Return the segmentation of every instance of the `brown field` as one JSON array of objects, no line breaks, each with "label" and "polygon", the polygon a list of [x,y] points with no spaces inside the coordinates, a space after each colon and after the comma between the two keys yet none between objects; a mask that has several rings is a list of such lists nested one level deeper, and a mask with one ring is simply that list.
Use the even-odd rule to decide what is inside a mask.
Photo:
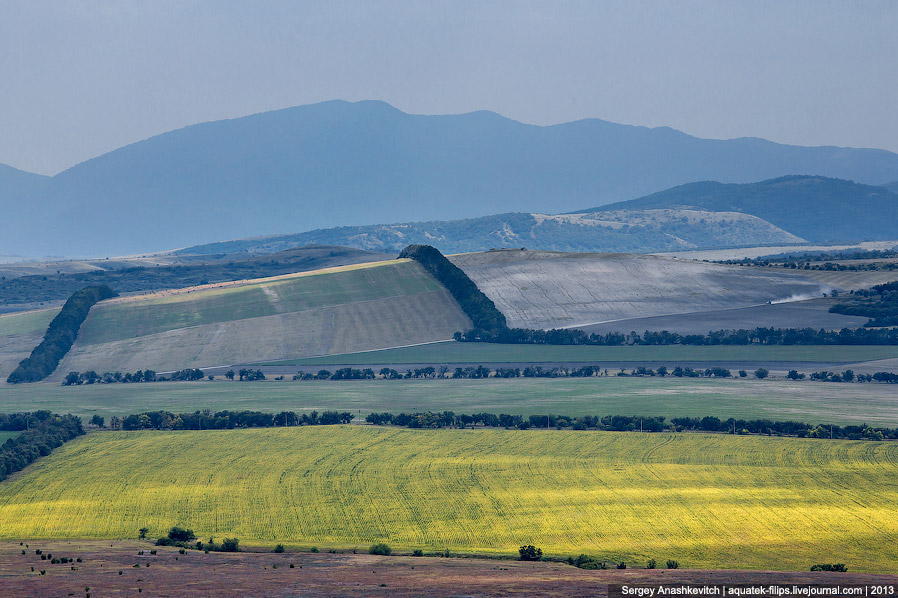
[{"label": "brown field", "polygon": [[[192,550],[181,556],[176,549],[159,547],[157,555],[148,554],[154,547],[149,542],[127,541],[26,541],[28,549],[16,542],[0,543],[0,594],[5,597],[62,596],[139,596],[164,597],[243,596],[264,597],[297,596],[320,597],[349,596],[388,596],[392,597],[451,596],[483,597],[514,596],[551,596],[566,597],[607,596],[608,584],[748,583],[759,584],[798,584],[831,583],[859,585],[898,584],[898,576],[849,573],[776,572],[761,571],[653,570],[638,569],[585,571],[557,562],[526,562],[472,558],[452,558],[311,553],[202,553]],[[38,548],[56,557],[83,558],[81,563],[54,565],[34,554]]]}]

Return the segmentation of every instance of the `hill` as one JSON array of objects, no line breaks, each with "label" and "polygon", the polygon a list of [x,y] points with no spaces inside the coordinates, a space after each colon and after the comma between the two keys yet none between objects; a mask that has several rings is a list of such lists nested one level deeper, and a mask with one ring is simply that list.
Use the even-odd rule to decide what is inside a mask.
[{"label": "hill", "polygon": [[551,209],[564,211],[636,197],[692,181],[707,179],[741,183],[794,173],[833,176],[869,183],[898,179],[898,155],[883,150],[785,146],[758,139],[704,140],[665,127],[650,129],[591,119],[544,127],[523,124],[489,112],[442,116],[409,115],[381,102],[333,101],[187,127],[138,142],[85,162],[40,183],[38,190],[16,189],[0,191],[0,252],[30,255],[122,255],[232,238],[347,225],[472,217],[509,212],[543,213]]},{"label": "hill", "polygon": [[649,255],[567,253],[562,252],[506,250],[449,256],[450,260],[468,275],[506,317],[510,327],[535,328],[580,328],[601,333],[675,329],[687,334],[705,334],[711,330],[753,328],[760,326],[834,328],[862,326],[863,320],[828,313],[828,302],[804,301],[800,310],[798,300],[819,297],[836,287],[809,276],[760,268],[745,268]]},{"label": "hill", "polygon": [[881,186],[886,188],[894,193],[898,193],[898,181],[894,181],[889,183],[882,185]]},{"label": "hill", "polygon": [[849,181],[816,176],[787,176],[755,183],[743,184],[728,184],[709,181],[686,184],[641,198],[602,206],[587,212],[599,214],[619,210],[639,210],[687,208],[717,212],[741,212],[759,217],[776,226],[812,242],[844,242],[891,239],[895,238],[898,227],[898,195],[882,187],[859,184]]},{"label": "hill", "polygon": [[202,431],[119,432],[91,434],[66,445],[0,488],[2,539],[123,538],[146,526],[156,538],[176,524],[192,529],[203,538],[238,537],[242,546],[289,546],[360,549],[384,541],[397,550],[480,552],[516,555],[519,545],[533,543],[554,557],[585,553],[615,562],[639,563],[677,559],[684,568],[806,569],[816,562],[846,562],[850,570],[891,571],[898,554],[895,544],[881,539],[898,534],[892,491],[897,443],[702,434],[494,430],[416,430],[355,426],[308,426],[287,428]]},{"label": "hill", "polygon": [[67,371],[132,371],[149,368],[160,372],[191,368],[198,368],[400,346],[449,339],[455,331],[469,327],[471,323],[445,289],[416,263],[406,260],[390,260],[233,283],[224,283],[110,300],[96,306],[82,326],[75,345],[50,379],[59,381]]},{"label": "hill", "polygon": [[[108,285],[125,294],[266,277],[325,268],[391,259],[394,255],[370,252],[351,248],[325,245],[308,245],[271,254],[246,253],[205,255],[166,255],[110,260],[89,260],[17,265],[0,268],[0,272],[7,272],[0,281],[0,313],[64,300],[77,290],[90,285]],[[16,276],[21,271],[29,274]]]},{"label": "hill", "polygon": [[797,243],[804,240],[757,217],[733,212],[724,213],[692,210],[642,210],[597,214],[574,214],[558,215],[514,213],[451,221],[438,221],[321,229],[303,233],[227,241],[189,247],[175,252],[180,255],[243,252],[268,252],[315,243],[346,245],[377,251],[398,251],[410,244],[433,244],[446,253],[476,252],[498,247],[521,246],[541,250],[595,252],[637,252],[670,251],[705,247]]}]

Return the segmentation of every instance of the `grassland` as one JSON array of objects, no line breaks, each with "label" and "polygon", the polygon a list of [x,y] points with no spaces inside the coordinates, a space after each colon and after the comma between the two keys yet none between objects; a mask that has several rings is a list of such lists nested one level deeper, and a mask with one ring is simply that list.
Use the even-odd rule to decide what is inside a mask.
[{"label": "grassland", "polygon": [[9,336],[21,335],[39,332],[44,332],[52,320],[59,312],[61,308],[53,308],[16,314],[0,315],[0,337]]},{"label": "grassland", "polygon": [[99,433],[71,442],[0,487],[0,538],[119,538],[133,536],[143,525],[159,536],[173,524],[189,526],[205,537],[237,536],[245,544],[363,548],[379,540],[401,549],[417,548],[513,554],[521,544],[532,543],[555,555],[586,553],[631,564],[673,558],[689,568],[805,569],[816,562],[845,562],[854,571],[891,571],[898,556],[898,521],[896,517],[898,444],[689,434],[590,433],[487,430],[422,431],[346,426],[342,427],[192,432]]},{"label": "grassland", "polygon": [[[163,332],[180,328],[269,316],[355,302],[436,291],[442,289],[435,280],[403,261],[392,260],[265,279],[245,285],[200,289],[195,292],[139,298],[125,298],[98,306],[85,325],[79,339],[82,344],[96,344]],[[371,268],[378,268],[373,276]]]},{"label": "grassland", "polygon": [[107,418],[158,409],[176,412],[230,409],[276,411],[351,410],[360,418],[373,411],[406,412],[449,409],[459,413],[488,412],[518,414],[612,415],[713,416],[728,418],[788,420],[805,421],[809,423],[864,424],[898,427],[898,410],[894,386],[875,384],[836,384],[805,381],[630,378],[609,377],[585,379],[530,379],[277,382],[229,382],[224,380],[176,383],[122,384],[65,387],[43,383],[0,388],[3,411],[46,409],[59,413],[73,413],[89,419],[94,413]]},{"label": "grassland", "polygon": [[600,346],[518,345],[483,343],[462,343],[451,341],[419,346],[272,362],[279,365],[352,365],[418,363],[441,364],[464,363],[529,363],[556,362],[562,363],[581,362],[595,363],[610,362],[657,362],[661,364],[672,364],[676,362],[776,362],[852,363],[898,357],[898,347],[890,346],[686,346],[682,345],[654,346],[645,345],[604,347]]}]

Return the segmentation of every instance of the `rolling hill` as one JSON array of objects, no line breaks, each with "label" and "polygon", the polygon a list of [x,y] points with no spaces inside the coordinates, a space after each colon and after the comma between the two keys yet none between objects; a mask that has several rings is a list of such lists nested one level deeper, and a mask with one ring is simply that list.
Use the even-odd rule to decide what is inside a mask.
[{"label": "rolling hill", "polygon": [[686,184],[641,198],[603,206],[587,212],[600,214],[605,212],[621,210],[692,209],[720,212],[740,212],[756,216],[811,242],[844,242],[895,238],[898,227],[898,195],[882,187],[863,185],[848,181],[816,176],[787,176],[751,184],[727,184],[709,181]]},{"label": "rolling hill", "polygon": [[67,371],[132,371],[149,368],[159,371],[198,368],[391,347],[449,339],[455,331],[472,326],[468,319],[445,289],[416,263],[406,260],[390,260],[240,282],[216,284],[105,301],[95,306],[82,326],[77,340],[50,380],[59,380]]},{"label": "rolling hill", "polygon": [[589,252],[667,252],[696,249],[808,243],[855,242],[862,240],[894,240],[898,234],[898,195],[883,188],[823,177],[789,176],[751,184],[691,183],[638,199],[565,214],[511,213],[453,221],[409,222],[397,224],[330,228],[295,234],[232,240],[189,247],[175,253],[186,255],[193,254],[278,251],[311,243],[344,245],[379,251],[397,251],[411,243],[433,244],[450,253],[480,251],[490,248],[522,246],[539,250]]},{"label": "rolling hill", "polygon": [[650,129],[591,119],[544,127],[523,124],[489,112],[444,116],[409,115],[381,102],[328,102],[196,125],[141,141],[79,164],[51,178],[38,178],[36,188],[20,183],[0,189],[0,254],[94,256],[130,254],[233,238],[346,225],[354,226],[385,222],[467,218],[499,213],[563,211],[628,199],[700,179],[742,183],[795,173],[840,177],[867,183],[898,179],[898,155],[883,150],[785,146],[759,139],[703,140],[666,127]]}]

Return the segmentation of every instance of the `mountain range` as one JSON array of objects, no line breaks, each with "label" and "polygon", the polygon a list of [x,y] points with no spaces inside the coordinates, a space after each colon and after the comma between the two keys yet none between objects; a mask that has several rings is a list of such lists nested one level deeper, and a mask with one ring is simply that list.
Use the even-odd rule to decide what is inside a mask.
[{"label": "mountain range", "polygon": [[884,150],[788,146],[754,138],[726,140],[700,139],[666,127],[644,128],[591,119],[550,126],[526,125],[487,111],[445,116],[410,115],[378,101],[349,102],[332,101],[186,127],[137,142],[82,163],[49,178],[5,168],[0,169],[0,254],[94,256],[141,253],[232,238],[391,222],[450,220],[508,213],[560,213],[635,198],[694,181],[713,180],[725,183],[745,183],[790,174],[821,175],[874,184],[898,179],[898,155]]}]

